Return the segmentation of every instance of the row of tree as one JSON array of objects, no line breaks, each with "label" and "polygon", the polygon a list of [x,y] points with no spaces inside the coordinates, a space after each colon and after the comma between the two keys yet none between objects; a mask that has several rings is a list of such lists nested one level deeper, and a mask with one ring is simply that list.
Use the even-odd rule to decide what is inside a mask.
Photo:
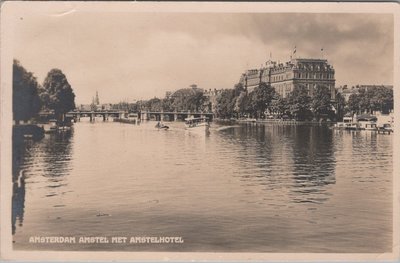
[{"label": "row of tree", "polygon": [[244,117],[261,118],[265,118],[267,114],[279,117],[292,118],[300,120],[327,118],[334,118],[334,103],[332,102],[330,92],[328,88],[324,86],[317,86],[312,97],[305,86],[296,86],[292,92],[285,98],[281,97],[268,83],[261,83],[250,92],[249,92],[240,84],[235,85],[234,89],[223,90],[217,98],[216,113],[219,118],[239,118]]},{"label": "row of tree", "polygon": [[235,85],[234,89],[227,89],[222,91],[217,98],[216,115],[221,118],[239,118],[243,117],[264,118],[268,115],[272,115],[279,118],[288,118],[300,120],[319,120],[323,119],[340,120],[347,114],[373,113],[375,111],[379,111],[386,114],[393,110],[394,103],[393,94],[393,89],[382,86],[368,89],[364,88],[360,88],[357,92],[351,95],[347,102],[340,92],[335,93],[335,100],[332,100],[329,88],[319,84],[314,90],[311,96],[307,87],[300,85],[295,87],[291,93],[285,98],[279,96],[271,86],[265,83],[261,83],[260,85],[249,92],[240,84]]},{"label": "row of tree", "polygon": [[250,92],[240,84],[236,84],[233,89],[226,89],[221,91],[213,102],[216,105],[212,105],[209,97],[205,95],[202,89],[194,88],[181,89],[175,92],[170,96],[162,99],[158,98],[154,98],[146,101],[139,101],[134,109],[142,110],[172,112],[186,111],[199,112],[209,112],[213,110],[218,118],[240,118],[244,117],[259,118],[265,118],[268,114],[280,117],[293,118],[301,120],[327,118],[333,119],[335,117],[334,108],[334,103],[331,99],[331,95],[329,89],[324,86],[317,86],[312,97],[309,94],[308,89],[304,86],[298,86],[285,98],[280,97],[273,87],[266,83],[259,83],[261,84]]},{"label": "row of tree", "polygon": [[359,88],[357,93],[352,94],[349,98],[346,109],[348,112],[357,113],[365,113],[363,112],[371,113],[374,111],[380,111],[384,113],[390,112],[393,108],[394,104],[393,93],[393,89],[382,86],[372,88]]},{"label": "row of tree", "polygon": [[137,108],[142,110],[146,110],[156,112],[162,111],[167,112],[179,112],[183,111],[202,112],[206,112],[211,110],[210,103],[204,93],[202,89],[196,88],[187,88],[178,90],[168,97],[162,99],[158,98],[153,98],[149,100],[145,101],[139,101],[137,104]]},{"label": "row of tree", "polygon": [[62,120],[65,113],[71,110],[75,109],[75,95],[66,77],[62,71],[58,69],[53,69],[49,71],[42,85],[38,83],[36,78],[33,73],[29,72],[22,66],[18,60],[13,60],[13,118],[18,124],[21,120],[25,121],[37,117],[40,110],[53,111],[56,118]]}]

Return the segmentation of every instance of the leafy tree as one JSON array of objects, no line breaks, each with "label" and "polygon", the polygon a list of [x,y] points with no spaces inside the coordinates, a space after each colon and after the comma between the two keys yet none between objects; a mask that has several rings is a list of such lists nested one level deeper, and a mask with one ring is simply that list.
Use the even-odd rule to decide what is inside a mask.
[{"label": "leafy tree", "polygon": [[380,87],[376,87],[368,89],[360,88],[356,94],[352,94],[349,99],[348,104],[348,108],[354,113],[370,112],[375,111],[380,111],[384,113],[388,113],[389,111],[393,109],[394,100],[393,99],[393,90],[382,86]]},{"label": "leafy tree", "polygon": [[216,101],[216,106],[215,108],[217,116],[223,118],[230,118],[236,115],[237,117],[245,113],[247,108],[248,100],[247,92],[241,83],[237,83],[233,89],[225,89],[217,96]]},{"label": "leafy tree", "polygon": [[251,107],[253,111],[257,112],[257,116],[260,118],[262,114],[263,115],[267,108],[269,108],[273,99],[276,97],[275,89],[273,88],[268,84],[262,82],[259,86],[254,89],[250,94],[251,98]]},{"label": "leafy tree", "polygon": [[177,91],[171,96],[172,98],[172,108],[177,111],[190,111],[195,112],[204,110],[203,106],[206,98],[204,97],[203,90],[202,90],[198,88],[184,88],[186,89],[181,89]]},{"label": "leafy tree", "polygon": [[249,104],[249,97],[247,92],[246,91],[242,91],[238,97],[236,99],[235,103],[234,110],[238,115],[239,117],[247,113],[250,113]]},{"label": "leafy tree", "polygon": [[382,87],[377,87],[373,89],[373,95],[370,101],[372,108],[372,110],[379,111],[386,113],[391,112],[389,111],[393,109],[394,100],[393,99],[393,89],[386,88],[381,86]]},{"label": "leafy tree", "polygon": [[341,93],[339,91],[336,95],[336,103],[337,117],[340,121],[342,119],[346,112],[346,103],[345,99]]},{"label": "leafy tree", "polygon": [[371,110],[371,100],[373,96],[373,93],[369,90],[367,90],[363,88],[364,89],[359,89],[359,95],[358,93],[359,99],[359,107],[361,112],[370,112]]},{"label": "leafy tree", "polygon": [[304,120],[309,118],[311,114],[310,107],[311,102],[311,98],[308,94],[308,90],[305,86],[299,85],[298,87],[297,85],[289,95],[288,99],[290,112],[292,116],[299,120]]},{"label": "leafy tree", "polygon": [[46,108],[54,110],[56,117],[60,120],[62,120],[64,114],[71,110],[75,109],[75,95],[66,77],[62,71],[58,69],[52,69],[47,75],[45,79],[43,84],[43,88],[41,91],[41,99],[43,104]]},{"label": "leafy tree", "polygon": [[22,66],[18,60],[14,60],[13,63],[13,118],[16,122],[18,124],[20,120],[27,120],[35,116],[39,112],[41,105],[40,99],[38,93],[38,84],[36,79],[31,72],[29,72]]},{"label": "leafy tree", "polygon": [[162,111],[162,100],[158,98],[154,97],[156,98],[153,98],[148,101],[147,100],[146,106],[148,110],[154,112],[158,112]]},{"label": "leafy tree", "polygon": [[198,91],[200,92],[196,92],[187,97],[187,109],[194,112],[200,112],[204,110],[203,106],[205,101],[205,98],[202,91]]},{"label": "leafy tree", "polygon": [[289,107],[287,98],[282,98],[278,94],[276,99],[272,101],[271,106],[273,112],[277,113],[281,116],[286,115],[289,113]]},{"label": "leafy tree", "polygon": [[236,97],[238,97],[242,92],[246,91],[246,90],[241,83],[237,83],[236,85],[235,83],[234,90],[234,94],[232,94]]},{"label": "leafy tree", "polygon": [[320,119],[321,115],[325,115],[332,114],[332,108],[331,97],[330,92],[328,87],[324,86],[317,86],[315,90],[314,95],[312,98],[311,103],[311,108],[313,112],[314,116],[318,120]]},{"label": "leafy tree", "polygon": [[172,103],[173,103],[171,99],[167,98],[163,98],[161,104],[162,102],[162,108],[164,112],[170,112],[174,111]]},{"label": "leafy tree", "polygon": [[235,101],[235,91],[232,89],[224,89],[218,96],[216,100],[217,100],[216,113],[218,117],[224,118],[228,118],[232,117],[234,113]]},{"label": "leafy tree", "polygon": [[357,94],[351,94],[350,96],[347,104],[349,109],[352,113],[355,113],[360,112],[360,96]]}]

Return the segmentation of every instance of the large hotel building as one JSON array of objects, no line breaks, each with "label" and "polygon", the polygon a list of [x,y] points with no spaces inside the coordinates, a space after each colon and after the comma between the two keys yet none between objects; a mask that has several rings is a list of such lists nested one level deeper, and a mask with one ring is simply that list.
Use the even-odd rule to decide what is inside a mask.
[{"label": "large hotel building", "polygon": [[323,85],[329,88],[331,92],[331,99],[335,100],[335,72],[333,68],[326,59],[317,59],[295,58],[285,63],[277,63],[270,60],[266,62],[265,66],[259,69],[251,69],[243,73],[240,79],[240,83],[250,91],[256,87],[262,82],[270,84],[283,99],[297,86],[303,85],[307,88],[311,97],[315,89],[319,85]]}]

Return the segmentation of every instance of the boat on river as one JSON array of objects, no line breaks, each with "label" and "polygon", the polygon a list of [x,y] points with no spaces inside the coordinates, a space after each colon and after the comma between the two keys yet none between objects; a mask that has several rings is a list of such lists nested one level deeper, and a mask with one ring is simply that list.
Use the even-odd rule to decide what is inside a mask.
[{"label": "boat on river", "polygon": [[185,121],[185,128],[190,131],[201,132],[203,132],[204,133],[209,131],[210,123],[209,125],[208,118],[204,117],[200,117],[194,118],[196,117],[192,117],[190,118],[186,118]]},{"label": "boat on river", "polygon": [[158,122],[155,127],[156,128],[160,130],[168,130],[169,128],[169,126],[162,124],[164,123]]},{"label": "boat on river", "polygon": [[383,133],[383,134],[387,133],[389,134],[394,132],[392,125],[388,123],[384,123],[384,124],[379,125],[377,128],[378,133]]}]

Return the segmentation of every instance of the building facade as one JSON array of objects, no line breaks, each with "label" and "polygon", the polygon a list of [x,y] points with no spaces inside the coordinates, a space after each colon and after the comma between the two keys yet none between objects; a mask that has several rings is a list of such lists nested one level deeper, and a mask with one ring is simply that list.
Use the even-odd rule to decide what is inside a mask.
[{"label": "building facade", "polygon": [[326,59],[316,59],[296,58],[284,63],[279,63],[272,61],[267,61],[265,65],[261,68],[248,70],[241,75],[240,82],[249,92],[263,82],[270,84],[281,97],[286,98],[291,91],[297,86],[304,86],[308,89],[310,97],[311,95],[312,97],[317,86],[324,86],[328,87],[331,93],[331,99],[335,100],[335,73],[334,68],[330,65]]}]

